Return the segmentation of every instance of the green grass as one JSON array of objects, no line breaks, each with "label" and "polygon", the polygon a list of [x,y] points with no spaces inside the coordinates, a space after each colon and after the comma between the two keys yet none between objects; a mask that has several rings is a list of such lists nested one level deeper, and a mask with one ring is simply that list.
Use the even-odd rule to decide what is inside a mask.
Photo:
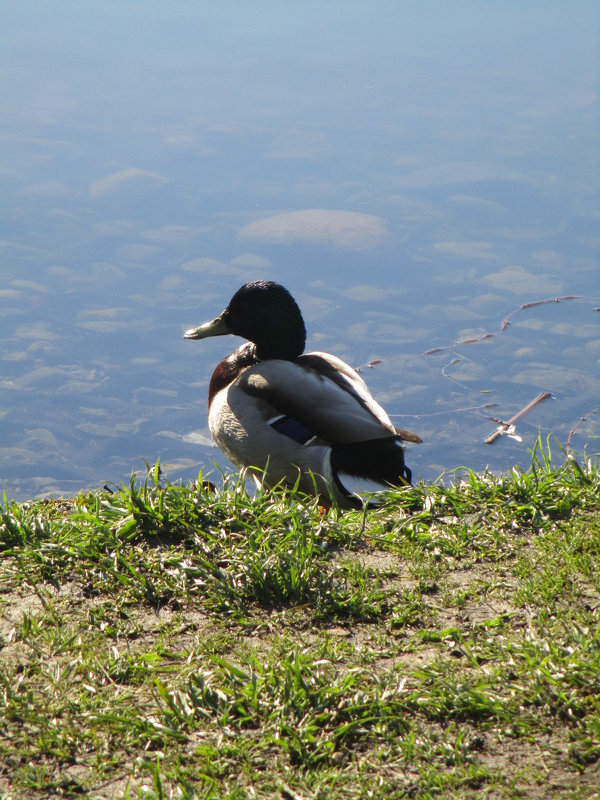
[{"label": "green grass", "polygon": [[420,485],[391,493],[384,506],[368,513],[323,511],[314,500],[275,490],[248,497],[243,482],[231,477],[222,488],[164,485],[155,467],[144,484],[67,499],[2,503],[0,527],[0,798],[283,798],[287,800],[377,798],[597,798],[600,784],[600,465],[597,458],[552,467],[550,450],[537,446],[529,471],[514,470],[500,478],[458,470],[450,484]]}]

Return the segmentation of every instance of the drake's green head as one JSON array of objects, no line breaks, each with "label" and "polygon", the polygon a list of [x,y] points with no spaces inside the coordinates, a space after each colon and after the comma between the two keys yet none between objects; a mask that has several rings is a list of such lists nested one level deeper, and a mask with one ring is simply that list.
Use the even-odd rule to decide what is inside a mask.
[{"label": "drake's green head", "polygon": [[235,294],[224,311],[217,317],[211,321],[185,332],[184,339],[199,339],[227,334],[238,335],[254,343],[256,348],[256,354],[259,359],[294,359],[303,352],[306,338],[305,326],[299,307],[287,289],[275,282],[260,280],[243,285]]}]

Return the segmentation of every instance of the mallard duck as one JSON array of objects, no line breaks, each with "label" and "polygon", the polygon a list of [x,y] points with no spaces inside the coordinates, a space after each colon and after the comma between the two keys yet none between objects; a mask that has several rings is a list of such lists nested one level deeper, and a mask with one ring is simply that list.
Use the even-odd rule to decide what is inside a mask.
[{"label": "mallard duck", "polygon": [[339,358],[323,352],[303,353],[306,339],[305,325],[299,307],[287,289],[275,282],[259,280],[244,285],[236,292],[223,312],[211,321],[185,332],[184,339],[196,339],[233,334],[249,340],[222,360],[213,372],[209,386],[209,426],[216,444],[237,467],[253,469],[267,487],[281,483],[320,497],[324,505],[334,503],[343,508],[363,508],[365,496],[394,486],[411,484],[411,471],[405,464],[402,440],[422,441],[418,436],[396,429],[385,411],[374,399],[359,374]]}]

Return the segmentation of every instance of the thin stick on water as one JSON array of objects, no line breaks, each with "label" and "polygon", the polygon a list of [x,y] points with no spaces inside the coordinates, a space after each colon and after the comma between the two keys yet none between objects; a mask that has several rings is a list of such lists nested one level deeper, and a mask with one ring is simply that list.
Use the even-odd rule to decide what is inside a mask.
[{"label": "thin stick on water", "polygon": [[506,422],[501,422],[497,429],[485,439],[485,444],[491,444],[499,437],[503,434],[515,423],[524,416],[529,413],[532,409],[545,400],[551,397],[551,393],[546,391],[540,393],[537,397],[525,406]]},{"label": "thin stick on water", "polygon": [[578,419],[576,423],[572,425],[571,429],[570,429],[566,443],[566,453],[567,459],[570,455],[570,451],[572,439],[575,434],[580,426],[588,420],[590,416],[600,411],[600,406],[597,406]]},{"label": "thin stick on water", "polygon": [[[596,302],[596,298],[576,295],[570,295],[566,296],[550,298],[525,303],[514,309],[505,317],[497,331],[492,332],[488,332],[465,339],[460,339],[449,345],[437,346],[426,351],[423,355],[428,356],[452,349],[464,345],[477,344],[485,340],[493,338],[498,335],[503,333],[511,323],[511,318],[519,313],[536,307],[553,303],[562,303],[568,301],[579,301],[590,300]],[[593,311],[598,312],[600,307],[594,307]]]}]

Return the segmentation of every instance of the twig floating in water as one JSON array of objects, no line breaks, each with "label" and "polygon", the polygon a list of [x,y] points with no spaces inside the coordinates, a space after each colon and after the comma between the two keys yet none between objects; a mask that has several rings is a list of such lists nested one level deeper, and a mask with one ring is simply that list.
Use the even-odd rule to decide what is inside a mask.
[{"label": "twig floating in water", "polygon": [[551,396],[550,392],[545,391],[541,393],[506,422],[501,422],[497,429],[485,439],[485,444],[492,444],[497,438],[505,433],[511,426],[528,413],[539,404]]},{"label": "twig floating in water", "polygon": [[580,426],[588,420],[590,416],[600,411],[600,406],[597,406],[578,419],[576,423],[572,426],[569,432],[566,444],[566,457],[569,458],[570,456],[571,441]]},{"label": "twig floating in water", "polygon": [[[437,346],[425,351],[424,355],[428,356],[460,346],[470,344],[477,344],[503,333],[510,324],[511,318],[520,312],[544,305],[569,301],[597,300],[593,298],[577,295],[565,295],[565,296],[549,298],[525,303],[514,309],[505,317],[500,326],[498,331],[492,332],[487,332],[480,335],[461,340],[460,339],[449,345],[443,346]],[[599,311],[600,307],[594,307],[593,311]]]}]

